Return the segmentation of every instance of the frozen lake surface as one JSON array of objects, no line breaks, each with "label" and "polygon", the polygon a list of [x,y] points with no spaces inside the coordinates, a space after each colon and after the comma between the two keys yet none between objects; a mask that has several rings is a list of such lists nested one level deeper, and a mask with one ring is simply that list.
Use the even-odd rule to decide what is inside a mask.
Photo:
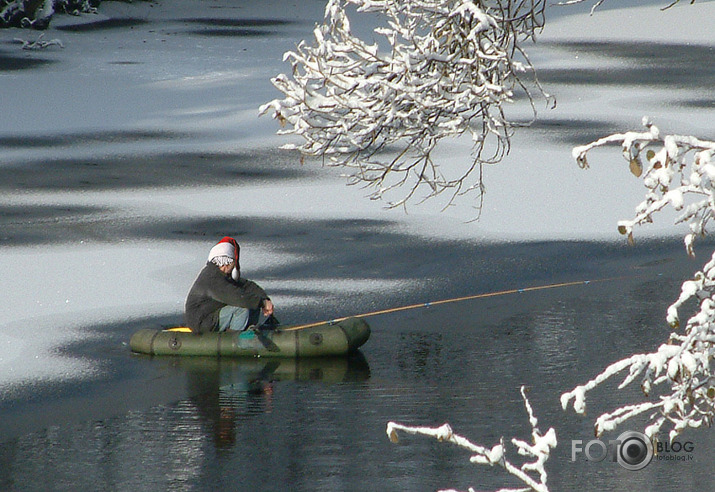
[{"label": "frozen lake surface", "polygon": [[[643,192],[615,148],[598,153],[589,171],[581,171],[571,159],[571,147],[614,132],[638,128],[644,114],[665,131],[712,138],[714,62],[713,1],[685,5],[663,12],[652,6],[555,18],[531,53],[542,83],[559,101],[555,110],[539,109],[539,122],[515,136],[511,153],[501,164],[486,169],[487,196],[481,220],[473,223],[469,203],[441,212],[436,204],[410,207],[407,214],[365,199],[366,190],[346,186],[338,172],[280,150],[275,121],[257,115],[257,106],[279,95],[267,80],[288,68],[280,59],[321,20],[324,1],[214,2],[205,10],[192,1],[102,3],[99,15],[56,16],[44,39],[60,39],[65,47],[26,52],[13,39],[36,40],[38,32],[12,29],[0,31],[0,260],[4,300],[0,323],[0,413],[2,420],[0,488],[36,489],[38,454],[44,452],[47,474],[62,475],[67,484],[99,476],[100,489],[176,487],[212,490],[219,485],[241,490],[230,471],[254,489],[266,475],[278,473],[275,484],[307,480],[297,490],[361,489],[360,478],[386,482],[391,489],[499,487],[501,475],[473,468],[462,454],[418,439],[396,448],[384,436],[384,424],[390,419],[430,425],[449,421],[457,431],[485,445],[526,430],[517,386],[528,383],[545,425],[559,425],[578,438],[589,439],[591,421],[558,410],[558,394],[591,377],[619,355],[648,350],[664,340],[648,331],[664,324],[665,307],[677,297],[679,283],[702,265],[688,260],[678,241],[657,239],[674,231],[666,220],[636,234],[653,239],[628,249],[615,231],[616,220],[630,217]],[[642,280],[600,288],[589,300],[576,294],[533,296],[534,305],[503,301],[372,319],[373,333],[361,360],[313,368],[306,374],[339,374],[315,385],[298,369],[267,368],[258,380],[271,388],[256,394],[246,389],[254,368],[229,362],[219,367],[186,367],[186,363],[131,357],[125,343],[138,326],[180,323],[184,298],[212,243],[227,233],[241,242],[243,271],[270,291],[283,321],[311,321],[449,297],[570,280],[593,280],[652,265]],[[565,490],[589,474],[607,490],[635,477],[621,469],[569,463],[567,438],[561,440],[553,482]],[[712,483],[706,464],[712,462],[711,433],[696,434],[696,464],[653,467],[647,479]],[[469,159],[469,149],[456,143],[444,151],[446,165],[455,166]],[[612,330],[634,331],[632,345],[612,354],[605,349],[622,334]],[[228,425],[234,434],[227,447],[213,439],[214,425]],[[275,451],[275,441],[288,434],[275,470],[263,457]],[[152,460],[128,456],[148,439]],[[196,388],[195,373],[213,379],[206,394]],[[511,405],[497,421],[489,415],[504,401]],[[235,416],[227,422],[219,417],[224,407]],[[635,299],[622,307],[620,290]],[[524,353],[501,367],[494,361]]]}]

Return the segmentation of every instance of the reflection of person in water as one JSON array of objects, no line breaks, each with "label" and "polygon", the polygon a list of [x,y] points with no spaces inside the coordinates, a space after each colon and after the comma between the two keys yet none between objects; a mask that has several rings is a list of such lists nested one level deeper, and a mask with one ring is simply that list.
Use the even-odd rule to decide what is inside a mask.
[{"label": "reflection of person in water", "polygon": [[219,402],[220,382],[220,372],[217,370],[204,372],[192,371],[187,372],[189,392],[193,395],[190,399],[195,405],[201,420],[211,427],[216,447],[232,447],[235,442],[235,431],[232,417],[221,410]]},{"label": "reflection of person in water", "polygon": [[273,390],[271,381],[261,375],[237,381],[227,386],[221,386],[221,368],[219,362],[215,361],[217,363],[202,367],[193,368],[187,371],[187,384],[189,391],[193,395],[190,399],[194,404],[202,421],[211,428],[216,448],[223,449],[234,447],[236,440],[236,423],[243,418],[269,411],[271,407]]},{"label": "reflection of person in water", "polygon": [[217,449],[227,449],[236,445],[237,423],[259,414],[272,411],[273,401],[274,382],[290,380],[303,381],[320,381],[324,383],[340,383],[364,381],[370,377],[370,369],[362,353],[358,352],[348,357],[331,358],[283,359],[248,358],[244,359],[190,358],[178,358],[175,363],[186,371],[187,379],[187,388],[192,402],[201,420],[212,432]]}]

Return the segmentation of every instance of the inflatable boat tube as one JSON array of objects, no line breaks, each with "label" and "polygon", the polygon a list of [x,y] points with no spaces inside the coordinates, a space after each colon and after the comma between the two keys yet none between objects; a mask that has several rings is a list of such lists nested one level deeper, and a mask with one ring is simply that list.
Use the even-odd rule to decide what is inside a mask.
[{"label": "inflatable boat tube", "polygon": [[196,334],[186,331],[142,329],[133,334],[130,340],[130,347],[133,352],[154,355],[210,356],[229,357],[307,357],[344,355],[354,352],[370,338],[370,328],[362,318],[349,318],[338,322],[321,324],[301,329],[292,329],[288,326],[272,329],[223,332],[215,332]]}]

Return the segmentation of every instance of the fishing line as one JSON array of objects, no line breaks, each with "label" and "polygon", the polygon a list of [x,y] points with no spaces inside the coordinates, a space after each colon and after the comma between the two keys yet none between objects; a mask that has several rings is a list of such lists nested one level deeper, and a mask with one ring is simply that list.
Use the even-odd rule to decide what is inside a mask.
[{"label": "fishing line", "polygon": [[283,331],[292,331],[309,328],[325,324],[332,324],[340,322],[353,317],[367,317],[404,311],[420,308],[424,308],[439,305],[499,296],[511,294],[530,292],[549,289],[587,285],[591,283],[614,281],[632,277],[621,276],[594,280],[586,280],[566,282],[543,285],[539,286],[505,290],[478,294],[454,298],[416,304],[380,310],[353,316],[339,318],[328,321],[317,322],[290,327],[282,328]]}]

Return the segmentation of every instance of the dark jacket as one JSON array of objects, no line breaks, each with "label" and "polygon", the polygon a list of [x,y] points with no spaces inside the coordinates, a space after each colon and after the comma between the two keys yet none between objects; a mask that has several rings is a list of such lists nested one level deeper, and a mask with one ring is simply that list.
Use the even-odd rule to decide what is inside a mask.
[{"label": "dark jacket", "polygon": [[252,281],[241,278],[237,281],[226,275],[214,263],[208,262],[204,268],[199,274],[189,292],[185,305],[185,322],[196,333],[217,330],[220,309],[228,305],[243,307],[249,309],[257,309],[262,307],[264,300],[268,298],[264,290]]}]

